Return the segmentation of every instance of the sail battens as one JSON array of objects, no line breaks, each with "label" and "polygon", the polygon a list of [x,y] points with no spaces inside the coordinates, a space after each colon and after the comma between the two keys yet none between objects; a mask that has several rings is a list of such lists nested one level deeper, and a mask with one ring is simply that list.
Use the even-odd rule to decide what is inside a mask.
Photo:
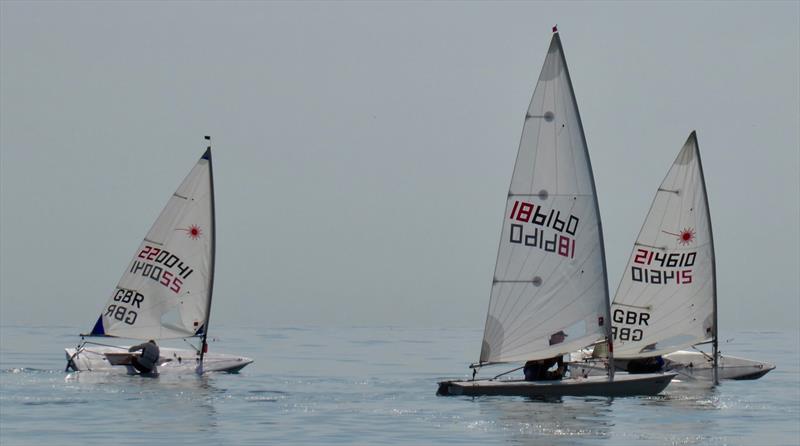
[{"label": "sail battens", "polygon": [[535,279],[531,279],[529,280],[494,280],[494,283],[535,283]]},{"label": "sail battens", "polygon": [[665,354],[708,340],[716,331],[713,241],[705,189],[696,140],[693,133],[685,143],[658,189],[650,209],[641,229],[612,304],[613,323],[616,329],[615,356],[626,358]]},{"label": "sail battens", "polygon": [[632,305],[616,303],[614,304],[621,307],[634,308],[648,310],[652,309],[652,307],[651,305],[643,306],[636,305]]},{"label": "sail battens", "polygon": [[[591,195],[584,195],[571,193],[567,194],[548,193],[546,197],[566,197],[570,198],[575,197],[591,197]],[[541,197],[541,193],[519,193],[509,192],[508,197]]]},{"label": "sail battens", "polygon": [[577,107],[558,35],[554,34],[527,112],[508,194],[479,363],[483,364],[546,358],[590,345],[605,337],[607,325],[601,322],[608,319],[608,296],[599,215],[588,153]]},{"label": "sail battens", "polygon": [[638,242],[637,243],[636,241],[635,246],[649,247],[647,248],[657,249],[663,251],[667,250],[669,248],[666,246],[656,246]]},{"label": "sail battens", "polygon": [[102,311],[96,332],[102,330],[104,335],[136,339],[176,339],[194,336],[198,329],[206,325],[209,311],[208,303],[210,298],[213,256],[213,220],[211,200],[213,196],[210,174],[211,162],[201,158],[173,194],[133,255],[132,259]]}]

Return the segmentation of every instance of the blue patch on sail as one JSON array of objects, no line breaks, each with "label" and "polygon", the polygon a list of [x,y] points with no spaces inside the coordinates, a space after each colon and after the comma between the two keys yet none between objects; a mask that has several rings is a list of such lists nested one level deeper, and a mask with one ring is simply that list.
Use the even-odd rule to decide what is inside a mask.
[{"label": "blue patch on sail", "polygon": [[209,160],[210,162],[211,157],[211,153],[210,148],[206,150],[206,151],[201,158],[202,159]]},{"label": "blue patch on sail", "polygon": [[196,331],[195,336],[200,336],[204,335],[205,324],[204,324]]},{"label": "blue patch on sail", "polygon": [[92,336],[104,336],[105,334],[102,322],[102,314],[98,319],[90,334]]}]

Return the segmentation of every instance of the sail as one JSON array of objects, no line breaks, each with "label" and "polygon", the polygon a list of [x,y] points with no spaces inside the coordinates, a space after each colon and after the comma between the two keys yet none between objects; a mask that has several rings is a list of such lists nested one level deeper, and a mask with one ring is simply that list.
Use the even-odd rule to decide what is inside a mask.
[{"label": "sail", "polygon": [[710,339],[715,335],[715,285],[713,243],[706,191],[696,137],[692,132],[657,191],[652,205],[638,236],[612,305],[612,321],[616,358],[662,355]]},{"label": "sail", "polygon": [[174,193],[134,254],[90,334],[140,339],[166,339],[201,335],[206,327],[210,302],[213,271],[214,218],[213,213],[213,190],[211,176],[211,153],[209,148]]},{"label": "sail", "polygon": [[556,32],[553,37],[527,113],[508,195],[480,357],[480,363],[507,362],[547,358],[577,350],[604,338],[607,328],[608,292],[601,227],[590,161],[579,115],[559,36]]}]

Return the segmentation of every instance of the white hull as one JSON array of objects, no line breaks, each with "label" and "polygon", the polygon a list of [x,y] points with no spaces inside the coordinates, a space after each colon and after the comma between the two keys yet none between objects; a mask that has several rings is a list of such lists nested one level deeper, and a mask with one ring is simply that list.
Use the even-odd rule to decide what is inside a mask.
[{"label": "white hull", "polygon": [[[713,360],[699,352],[693,351],[678,351],[664,356],[669,370],[679,373],[679,379],[713,380]],[[720,355],[718,369],[718,379],[745,380],[758,379],[775,368],[776,365],[738,357]]]},{"label": "white hull", "polygon": [[[75,371],[111,372],[118,373],[137,374],[136,370],[130,366],[113,366],[104,354],[109,353],[119,353],[127,351],[127,347],[123,346],[117,347],[95,346],[88,345],[77,354],[75,348],[65,348],[66,359]],[[193,350],[169,348],[160,348],[161,355],[157,367],[158,374],[175,374],[198,373],[197,353]],[[254,361],[250,358],[218,353],[208,353],[204,355],[202,372],[226,372],[233,373],[237,372]]]},{"label": "white hull", "polygon": [[655,395],[663,390],[677,374],[671,373],[658,374],[622,375],[617,377],[610,383],[607,376],[595,376],[572,378],[553,381],[495,380],[459,381],[448,381],[440,382],[437,394],[441,396],[458,395],[474,396],[493,395],[538,397],[555,396],[622,396]]},{"label": "white hull", "polygon": [[[713,377],[713,361],[711,357],[696,351],[678,351],[664,356],[665,362],[665,371],[678,373],[677,379],[683,381],[692,380],[711,381]],[[720,355],[718,369],[718,379],[741,380],[750,380],[757,379],[774,369],[775,365],[733,356]],[[572,361],[569,366],[571,373],[583,376],[597,376],[606,374],[605,364],[592,359]],[[618,370],[625,370],[626,361],[619,358],[616,362]]]}]

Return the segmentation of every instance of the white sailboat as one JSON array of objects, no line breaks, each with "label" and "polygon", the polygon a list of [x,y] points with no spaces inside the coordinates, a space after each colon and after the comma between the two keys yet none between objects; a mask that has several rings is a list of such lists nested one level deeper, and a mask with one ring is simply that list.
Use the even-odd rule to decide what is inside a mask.
[{"label": "white sailboat", "polygon": [[475,379],[477,368],[492,364],[530,361],[557,357],[594,344],[611,342],[609,301],[602,231],[591,165],[582,126],[558,32],[556,28],[527,113],[508,195],[479,362],[473,365],[473,380],[440,381],[438,395],[512,395],[535,396],[560,395],[654,395],[665,389],[675,374],[626,375],[615,378],[611,367],[607,376],[574,376],[554,381],[527,381],[516,379],[498,379],[502,374],[490,379]]},{"label": "white sailboat", "polygon": [[[718,353],[716,275],[713,234],[703,171],[696,134],[692,131],[660,186],[638,236],[612,304],[612,319],[616,367],[633,372],[662,365],[654,359],[663,355],[664,369],[677,371],[682,379],[710,379],[716,383],[720,379],[755,379],[772,370],[774,365],[731,356],[723,356]],[[680,350],[710,343],[712,352]]]},{"label": "white sailboat", "polygon": [[111,337],[141,340],[199,339],[199,346],[192,349],[162,348],[157,366],[157,372],[195,372],[200,373],[212,371],[237,372],[253,361],[245,357],[207,352],[207,339],[214,280],[215,254],[215,222],[213,174],[210,145],[203,155],[172,196],[138,248],[89,334],[82,335],[82,342],[75,348],[66,348],[67,368],[77,371],[98,371],[121,370],[133,373],[133,367],[122,365],[131,362],[127,347],[89,341],[85,337]]}]

